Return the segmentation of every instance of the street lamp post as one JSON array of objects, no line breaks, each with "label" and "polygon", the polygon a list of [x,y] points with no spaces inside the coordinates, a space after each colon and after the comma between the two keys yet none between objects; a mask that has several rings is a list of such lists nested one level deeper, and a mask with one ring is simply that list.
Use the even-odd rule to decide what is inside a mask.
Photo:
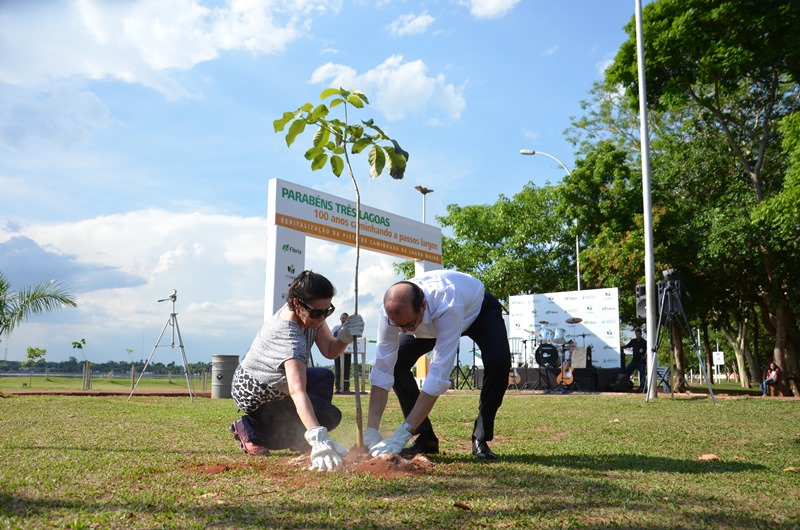
[{"label": "street lamp post", "polygon": [[429,189],[420,185],[414,186],[423,196],[422,221],[424,225],[426,222],[426,195],[434,191],[433,189]]},{"label": "street lamp post", "polygon": [[[427,378],[429,367],[429,361],[428,357],[423,355],[416,361],[416,373],[418,378]],[[426,195],[434,191],[435,190],[418,185],[414,187],[423,195],[422,219],[424,225],[426,221]],[[416,261],[415,269],[418,274],[424,272],[425,268],[422,263],[421,259]]]},{"label": "street lamp post", "polygon": [[[553,155],[545,152],[532,150],[533,149],[521,149],[519,154],[528,156],[539,155],[547,156],[557,162],[567,173],[571,178],[572,176],[570,171],[562,161]],[[576,266],[577,290],[580,291],[581,287],[579,252],[579,237],[577,231],[577,219],[575,219],[576,235],[575,241],[576,249]]]}]

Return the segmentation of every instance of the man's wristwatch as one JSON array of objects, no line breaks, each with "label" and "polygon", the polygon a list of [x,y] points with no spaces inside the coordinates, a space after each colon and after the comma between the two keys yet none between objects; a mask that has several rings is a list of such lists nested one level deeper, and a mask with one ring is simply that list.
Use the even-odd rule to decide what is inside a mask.
[{"label": "man's wristwatch", "polygon": [[406,421],[401,425],[401,428],[405,430],[410,434],[413,436],[415,433],[415,431],[411,425],[411,424]]}]

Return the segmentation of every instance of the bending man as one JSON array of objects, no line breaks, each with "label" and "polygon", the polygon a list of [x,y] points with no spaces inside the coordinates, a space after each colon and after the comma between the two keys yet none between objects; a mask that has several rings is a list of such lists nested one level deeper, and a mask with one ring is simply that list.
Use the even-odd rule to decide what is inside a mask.
[{"label": "bending man", "polygon": [[[363,440],[373,456],[388,453],[400,453],[413,435],[419,435],[409,449],[413,453],[437,453],[440,445],[428,416],[438,398],[451,387],[450,376],[455,363],[461,335],[469,336],[479,346],[485,370],[478,411],[472,434],[472,453],[479,459],[497,459],[486,443],[493,439],[495,417],[505,394],[511,362],[509,346],[501,305],[494,296],[484,290],[483,284],[476,278],[456,271],[436,270],[392,285],[385,294],[379,324],[375,363],[370,375],[371,387],[368,424]],[[394,388],[406,420],[393,434],[382,441],[378,431],[390,388]],[[420,357],[432,351],[428,375],[420,392],[411,369]]]}]

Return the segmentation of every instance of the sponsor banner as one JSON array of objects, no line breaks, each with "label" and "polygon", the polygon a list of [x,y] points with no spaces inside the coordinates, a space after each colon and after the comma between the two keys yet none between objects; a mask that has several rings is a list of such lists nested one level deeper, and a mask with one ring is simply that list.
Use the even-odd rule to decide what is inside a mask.
[{"label": "sponsor banner", "polygon": [[[357,209],[354,202],[278,179],[272,179],[269,184],[275,195],[275,212],[274,223],[304,232],[311,236],[353,246],[355,242]],[[417,259],[441,264],[442,249],[441,230],[435,226],[415,221],[361,204],[360,229],[361,243],[366,248],[408,259]]]},{"label": "sponsor banner", "polygon": [[289,286],[296,275],[305,270],[305,235],[299,232],[275,225],[268,227],[267,244],[267,264],[265,288],[265,319],[275,313],[286,301],[286,297]]},{"label": "sponsor banner", "polygon": [[[513,296],[509,298],[509,337],[528,339],[528,344],[533,343],[528,354],[527,364],[535,364],[535,349],[543,341],[563,340],[568,341],[573,340],[580,347],[592,347],[592,365],[604,368],[617,368],[621,366],[619,320],[618,288],[611,288],[555,293],[549,293]],[[572,318],[582,319],[580,323],[567,323]]]},{"label": "sponsor banner", "polygon": [[[267,214],[267,253],[264,318],[269,317],[285,303],[288,286],[297,274],[307,268],[305,260],[305,242],[307,236],[353,246],[356,240],[356,206],[354,202],[279,179],[270,179]],[[441,268],[442,256],[442,241],[440,228],[362,205],[360,213],[360,244],[362,248],[417,261],[417,267],[426,270]]]},{"label": "sponsor banner", "polygon": [[[323,239],[348,245],[355,246],[356,230],[351,231],[324,225],[320,223],[309,221],[286,215],[278,214],[276,218],[276,225],[302,231],[308,235]],[[373,237],[364,233],[363,227],[360,236],[361,247],[380,252],[400,256],[407,258],[437,263],[441,263],[441,255],[427,251],[411,246],[394,242],[386,239]]]}]

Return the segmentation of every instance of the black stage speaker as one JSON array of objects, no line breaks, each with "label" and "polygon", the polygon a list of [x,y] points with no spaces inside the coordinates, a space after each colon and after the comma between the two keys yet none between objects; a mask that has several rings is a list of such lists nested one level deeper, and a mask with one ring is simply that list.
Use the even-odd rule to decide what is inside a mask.
[{"label": "black stage speaker", "polygon": [[612,369],[596,368],[597,390],[603,392],[611,391],[618,376],[622,371],[620,368],[610,368]]},{"label": "black stage speaker", "polygon": [[580,391],[591,392],[597,392],[597,376],[595,367],[589,366],[591,367],[582,369],[578,368],[573,370],[574,378],[574,382]]},{"label": "black stage speaker", "polygon": [[636,297],[636,311],[637,317],[642,318],[647,318],[647,308],[646,289],[646,285],[636,285],[635,291]]}]

